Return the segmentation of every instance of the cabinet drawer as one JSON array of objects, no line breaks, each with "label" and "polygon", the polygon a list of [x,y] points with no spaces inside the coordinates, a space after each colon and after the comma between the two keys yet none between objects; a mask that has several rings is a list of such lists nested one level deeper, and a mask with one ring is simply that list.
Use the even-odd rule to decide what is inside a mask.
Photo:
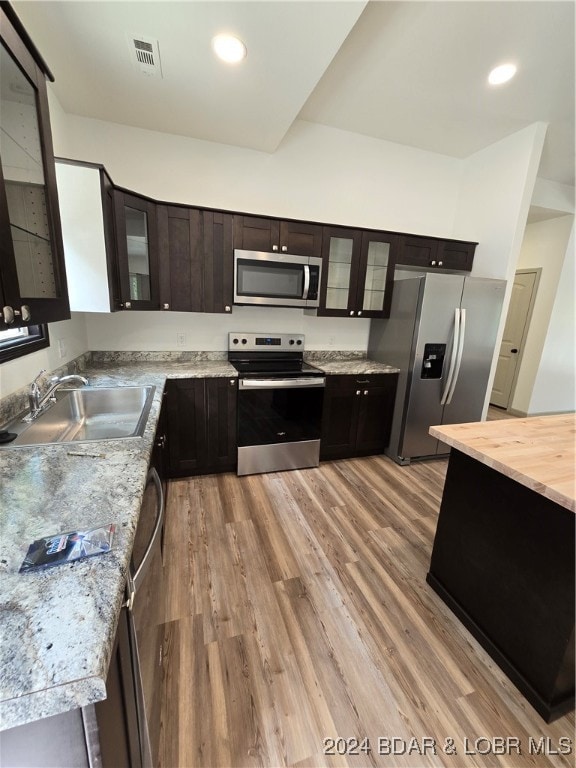
[{"label": "cabinet drawer", "polygon": [[326,386],[335,389],[346,389],[355,390],[362,386],[384,386],[389,383],[391,374],[337,374],[335,375],[328,375],[326,381]]}]

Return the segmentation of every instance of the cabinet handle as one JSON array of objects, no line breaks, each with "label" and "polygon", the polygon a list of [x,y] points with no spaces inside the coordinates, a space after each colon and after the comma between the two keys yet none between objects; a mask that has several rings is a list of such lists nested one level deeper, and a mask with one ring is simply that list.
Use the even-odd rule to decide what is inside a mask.
[{"label": "cabinet handle", "polygon": [[230,383],[231,386],[234,386],[236,383],[236,379],[231,379],[229,383]]},{"label": "cabinet handle", "polygon": [[350,316],[354,316],[355,312],[354,311],[350,311]]},{"label": "cabinet handle", "polygon": [[272,247],[272,251],[278,251],[278,245],[273,245]]},{"label": "cabinet handle", "polygon": [[2,311],[3,315],[4,322],[7,326],[14,322],[14,309],[10,306],[4,306]]},{"label": "cabinet handle", "polygon": [[127,309],[131,309],[131,301],[127,301],[126,303],[125,301],[124,308]]},{"label": "cabinet handle", "polygon": [[358,396],[361,394],[361,390],[357,390],[356,393],[357,397]]},{"label": "cabinet handle", "polygon": [[360,316],[362,315],[362,310],[361,310],[357,312],[357,315]]},{"label": "cabinet handle", "polygon": [[168,303],[164,303],[163,306],[163,310],[168,310],[170,309],[170,305]]},{"label": "cabinet handle", "polygon": [[364,396],[368,395],[368,390],[364,390],[363,392]]},{"label": "cabinet handle", "polygon": [[287,252],[288,251],[288,247],[286,246],[282,246],[281,250],[284,252]]},{"label": "cabinet handle", "polygon": [[436,266],[436,261],[434,260],[431,261],[431,266]]},{"label": "cabinet handle", "polygon": [[231,306],[227,305],[225,307],[225,312],[231,312]]},{"label": "cabinet handle", "polygon": [[31,314],[30,307],[27,305],[22,305],[21,308],[21,312],[22,320],[26,322],[30,321],[31,319]]},{"label": "cabinet handle", "polygon": [[443,264],[442,260],[441,262],[440,260],[438,263],[438,266],[442,266]]}]

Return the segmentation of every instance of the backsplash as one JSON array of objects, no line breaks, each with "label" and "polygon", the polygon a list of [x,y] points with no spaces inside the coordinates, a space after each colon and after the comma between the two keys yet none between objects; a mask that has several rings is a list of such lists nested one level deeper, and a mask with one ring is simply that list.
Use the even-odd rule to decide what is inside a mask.
[{"label": "backsplash", "polygon": [[131,362],[183,362],[225,360],[227,359],[227,353],[223,351],[122,351],[93,351],[91,360],[98,363]]}]

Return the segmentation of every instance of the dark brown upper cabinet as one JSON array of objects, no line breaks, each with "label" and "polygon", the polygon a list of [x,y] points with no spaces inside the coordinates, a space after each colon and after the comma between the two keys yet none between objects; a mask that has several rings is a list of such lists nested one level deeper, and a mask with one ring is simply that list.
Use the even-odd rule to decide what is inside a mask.
[{"label": "dark brown upper cabinet", "polygon": [[120,308],[128,310],[160,310],[159,283],[158,242],[156,211],[156,205],[150,200],[115,189],[114,196],[117,255],[120,294]]},{"label": "dark brown upper cabinet", "polygon": [[160,305],[162,309],[185,312],[202,312],[203,277],[202,272],[202,228],[201,213],[198,209],[183,207],[159,205],[157,209],[158,244],[160,258]]},{"label": "dark brown upper cabinet", "polygon": [[403,235],[401,239],[397,261],[398,265],[405,265],[417,267],[427,270],[446,270],[471,271],[473,263],[475,249],[477,244],[473,242],[435,239],[408,235]]},{"label": "dark brown upper cabinet", "polygon": [[157,205],[157,216],[160,287],[160,308],[166,311],[225,313],[232,311],[233,283],[232,215],[215,211],[179,206]]},{"label": "dark brown upper cabinet", "polygon": [[322,237],[323,229],[321,225],[307,222],[291,221],[286,221],[248,216],[236,215],[234,219],[234,248],[248,250],[270,252],[280,252],[309,257],[320,257],[322,253]]},{"label": "dark brown upper cabinet", "polygon": [[46,86],[46,76],[51,76],[39,54],[32,44],[12,8],[6,3],[0,3],[0,102],[0,295],[2,299],[2,312],[0,316],[0,329],[30,324],[34,325],[70,318],[51,131]]},{"label": "dark brown upper cabinet", "polygon": [[204,276],[203,311],[210,313],[231,313],[233,303],[233,215],[226,213],[206,210],[202,212],[203,224],[203,254]]},{"label": "dark brown upper cabinet", "polygon": [[325,226],[323,240],[323,266],[319,315],[377,318],[384,318],[389,316],[398,238],[393,234]]}]

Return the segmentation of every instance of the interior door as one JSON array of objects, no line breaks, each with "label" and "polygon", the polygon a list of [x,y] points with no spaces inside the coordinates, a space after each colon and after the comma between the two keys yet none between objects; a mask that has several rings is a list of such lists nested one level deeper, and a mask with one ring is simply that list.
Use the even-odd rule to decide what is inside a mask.
[{"label": "interior door", "polygon": [[538,271],[517,271],[515,277],[506,322],[503,334],[493,386],[490,400],[491,404],[504,408],[508,407],[510,403],[521,353],[529,326],[529,318],[535,295]]}]

